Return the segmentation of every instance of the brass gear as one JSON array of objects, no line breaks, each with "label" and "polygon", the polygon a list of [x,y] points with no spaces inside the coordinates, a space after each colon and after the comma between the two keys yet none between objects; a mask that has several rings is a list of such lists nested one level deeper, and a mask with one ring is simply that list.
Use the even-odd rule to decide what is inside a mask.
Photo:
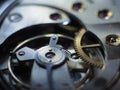
[{"label": "brass gear", "polygon": [[101,44],[100,43],[96,44],[86,45],[82,45],[82,43],[81,43],[83,38],[87,31],[84,29],[83,29],[79,30],[79,31],[76,35],[74,41],[74,46],[77,53],[82,59],[84,61],[90,64],[91,65],[92,65],[98,68],[102,68],[104,64],[103,63],[103,62],[98,61],[90,57],[84,52],[83,48],[88,48],[101,47]]}]

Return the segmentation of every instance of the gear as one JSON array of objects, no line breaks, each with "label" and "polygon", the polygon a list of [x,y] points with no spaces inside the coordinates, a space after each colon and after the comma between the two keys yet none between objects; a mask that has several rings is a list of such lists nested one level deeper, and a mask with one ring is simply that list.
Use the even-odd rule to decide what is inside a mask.
[{"label": "gear", "polygon": [[[94,44],[84,45],[82,42],[84,38],[84,37],[87,32],[85,29],[82,29],[76,34],[74,42],[75,49],[78,55],[86,62],[96,67],[101,68],[102,68],[104,64],[103,63],[103,62],[95,60],[95,59],[91,57],[87,54],[86,53],[84,50],[86,48],[90,48],[90,49],[98,47],[101,47],[101,44],[100,43]],[[82,46],[82,44],[83,44],[83,45]]]}]

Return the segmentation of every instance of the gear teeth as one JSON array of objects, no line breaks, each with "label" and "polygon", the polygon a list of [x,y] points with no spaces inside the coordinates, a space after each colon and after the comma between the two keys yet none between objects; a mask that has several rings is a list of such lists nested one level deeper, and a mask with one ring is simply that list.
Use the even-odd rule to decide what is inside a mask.
[{"label": "gear teeth", "polygon": [[[80,53],[82,51],[79,51],[79,47],[80,48],[77,44],[77,43],[82,41],[78,41],[78,38],[82,38],[83,37],[85,33],[81,34],[82,31],[79,31],[76,35],[74,41],[74,47],[76,52],[81,59],[85,62],[89,64],[98,68],[102,68],[103,66],[104,65],[100,62],[98,62],[94,61],[94,59],[92,62],[90,58],[90,60],[88,59],[85,58],[87,57],[83,57],[85,56]],[[93,61],[95,62],[93,64]],[[83,28],[83,30],[84,30],[84,29]]]},{"label": "gear teeth", "polygon": [[[85,59],[84,58],[82,55],[78,54],[81,59],[85,62],[89,64],[98,68],[102,68],[104,66],[99,64],[98,66],[98,64],[94,64],[89,61]],[[76,50],[78,49],[75,49],[76,53],[80,53]]]}]

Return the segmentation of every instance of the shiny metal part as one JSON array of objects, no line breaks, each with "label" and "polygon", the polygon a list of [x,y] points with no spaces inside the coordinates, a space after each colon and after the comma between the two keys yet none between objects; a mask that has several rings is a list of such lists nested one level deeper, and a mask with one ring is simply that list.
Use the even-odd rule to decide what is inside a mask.
[{"label": "shiny metal part", "polygon": [[[76,35],[74,43],[75,49],[79,56],[86,62],[92,65],[97,67],[102,68],[104,64],[103,65],[103,60],[102,63],[99,61],[95,60],[91,58],[92,56],[91,54],[91,57],[88,56],[83,49],[86,48],[92,48],[101,47],[101,43],[100,45],[99,40],[97,44],[96,43],[96,42],[92,44],[88,45],[87,46],[85,43],[87,42],[84,42],[83,43],[83,39],[85,41],[85,39],[82,38],[84,38],[86,34],[86,30],[85,29],[81,29]],[[92,39],[91,37],[90,39]],[[89,50],[88,52],[90,52]],[[81,44],[84,44],[84,45]]]},{"label": "shiny metal part", "polygon": [[117,46],[120,45],[120,36],[113,34],[106,36],[106,43],[109,45]]},{"label": "shiny metal part", "polygon": [[120,86],[120,26],[119,21],[120,23],[120,0],[58,0],[0,0],[0,90],[119,90]]},{"label": "shiny metal part", "polygon": [[[35,65],[38,64],[39,68],[39,69],[43,68],[39,66],[43,66],[47,68],[50,64],[50,68],[52,64],[54,66],[61,67],[58,65],[62,65],[61,64],[66,61],[63,60],[65,60],[69,63],[67,63],[70,69],[69,73],[71,73],[73,75],[73,71],[74,71],[74,74],[78,72],[78,71],[77,72],[73,70],[75,70],[79,70],[80,76],[81,74],[81,78],[78,79],[74,81],[73,81],[73,82],[76,88],[78,88],[85,83],[85,81],[89,80],[91,77],[88,76],[92,73],[92,69],[88,68],[88,67],[85,63],[81,61],[81,63],[78,62],[80,61],[76,61],[75,59],[75,62],[74,61],[70,56],[71,56],[71,53],[69,53],[69,51],[71,52],[71,49],[72,51],[74,50],[73,47],[69,49],[69,47],[66,51],[63,47],[64,47],[64,43],[62,47],[60,44],[57,44],[51,47],[49,44],[46,46],[42,46],[41,48],[38,48],[38,50],[34,50],[28,47],[24,47],[20,49],[20,46],[21,47],[25,45],[25,44],[33,41],[38,39],[47,38],[49,39],[49,43],[50,43],[52,39],[54,39],[58,41],[59,41],[59,39],[63,38],[68,40],[73,41],[73,38],[58,34],[59,35],[55,34],[47,34],[49,35],[45,35],[34,37],[30,39],[23,42],[16,47],[13,51],[16,52],[16,53],[17,59],[13,59],[11,58],[13,57],[9,57],[12,59],[9,59],[8,62],[8,66],[10,73],[15,80],[22,85],[29,88],[32,88],[29,84],[23,81],[21,81],[19,77],[17,77],[13,69],[11,68],[14,67],[14,60],[16,60],[18,59],[19,62],[17,62],[18,66],[20,62],[29,62],[34,61],[35,66],[33,66],[33,68],[37,66]],[[24,52],[26,54],[22,55],[19,55],[20,52]],[[79,63],[79,64],[78,65],[73,67],[73,64],[75,63]],[[74,80],[74,77],[75,76],[71,76],[72,79],[73,77],[73,80]],[[16,49],[18,49],[19,47],[19,50]],[[30,77],[33,78],[35,77]],[[47,41],[46,43],[48,43]]]},{"label": "shiny metal part", "polygon": [[97,16],[101,19],[105,19],[106,20],[110,19],[113,15],[112,11],[105,9],[103,10],[98,11]]},{"label": "shiny metal part", "polygon": [[54,35],[54,36],[50,38],[49,45],[51,47],[56,47],[56,45],[58,41],[58,36]]}]

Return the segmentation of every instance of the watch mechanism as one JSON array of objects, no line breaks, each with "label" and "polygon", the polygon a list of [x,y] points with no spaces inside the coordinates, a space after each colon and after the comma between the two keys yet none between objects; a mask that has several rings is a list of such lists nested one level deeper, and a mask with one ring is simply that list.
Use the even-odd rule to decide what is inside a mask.
[{"label": "watch mechanism", "polygon": [[120,17],[119,19],[120,14],[119,10],[120,6],[120,0],[57,0],[1,0],[0,3],[0,65],[0,90],[120,90],[120,29]]}]

